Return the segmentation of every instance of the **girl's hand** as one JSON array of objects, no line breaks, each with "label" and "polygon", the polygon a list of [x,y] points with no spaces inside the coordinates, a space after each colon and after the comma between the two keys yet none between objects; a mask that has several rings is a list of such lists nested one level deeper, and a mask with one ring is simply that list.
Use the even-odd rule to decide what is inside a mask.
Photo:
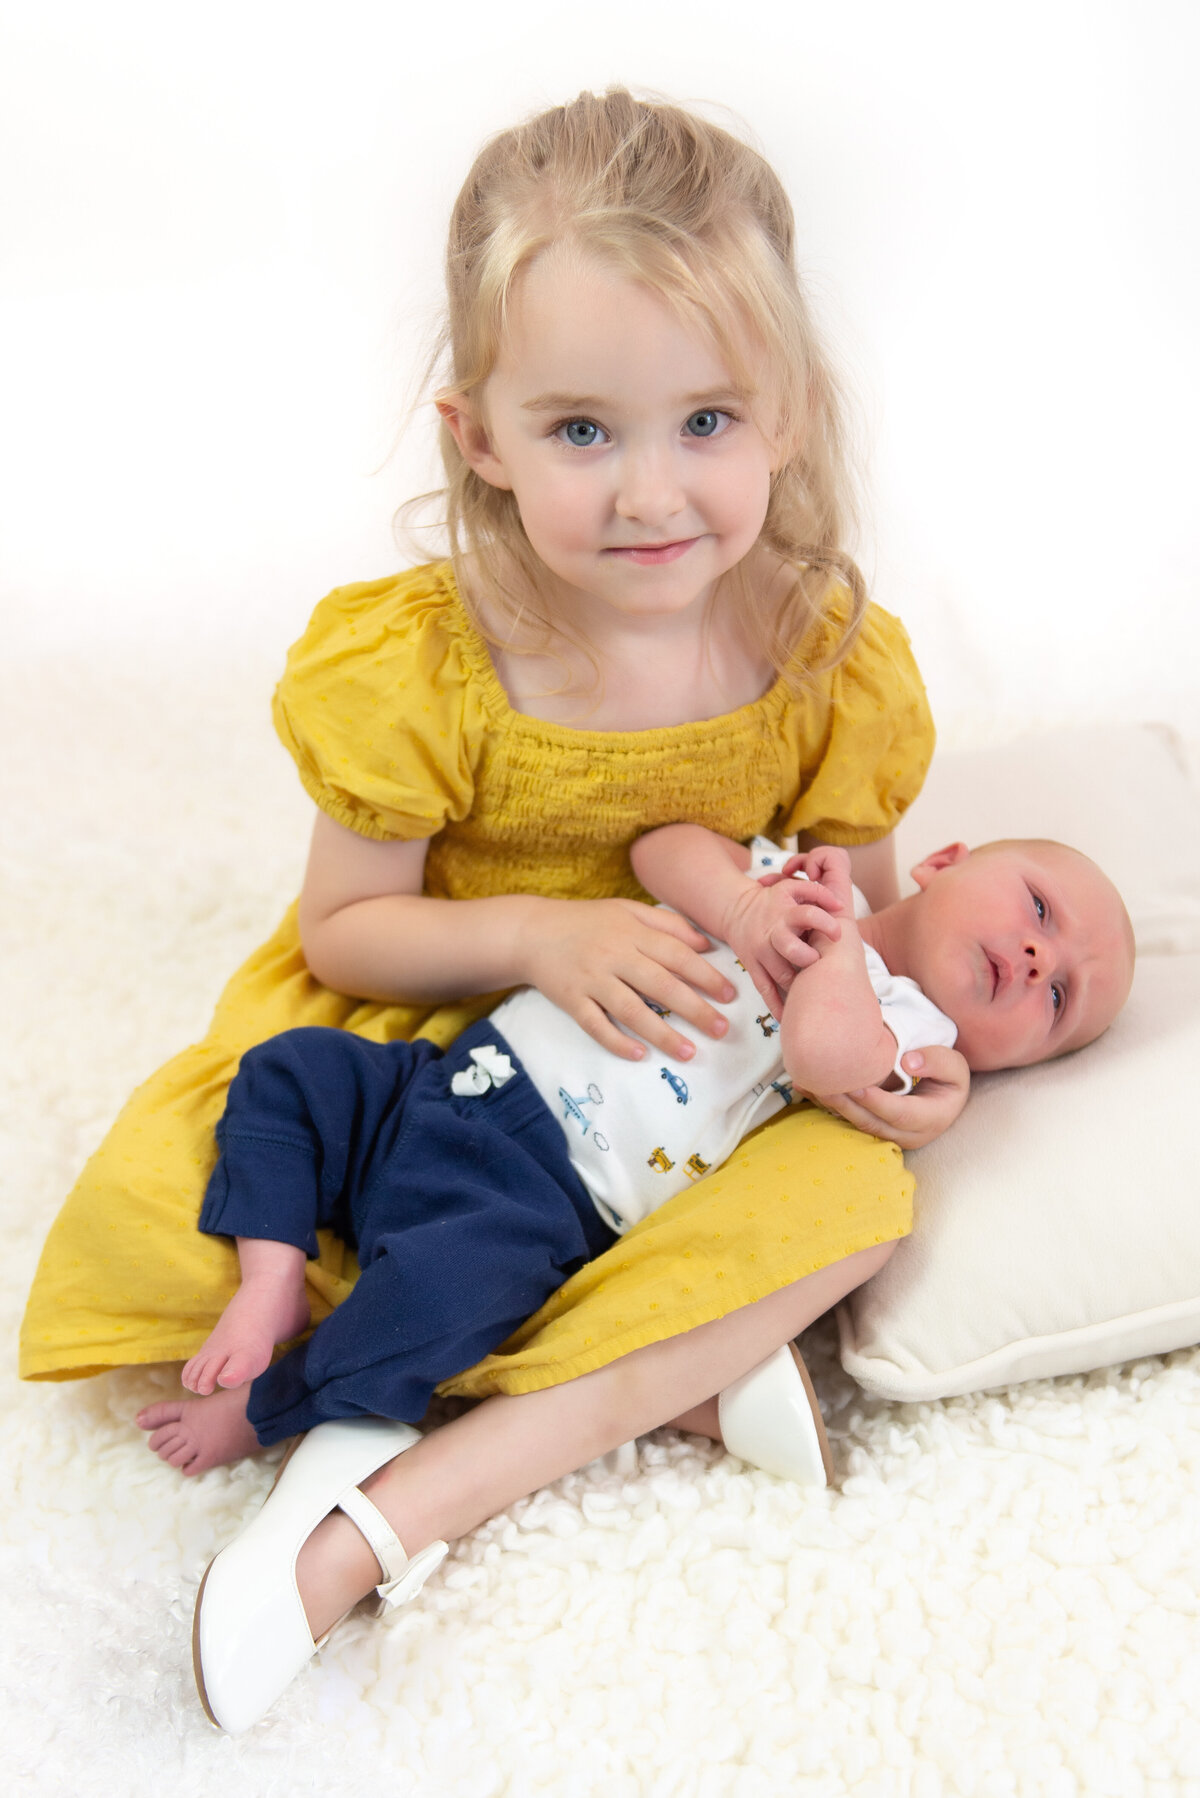
[{"label": "girl's hand", "polygon": [[937,1046],[907,1053],[900,1064],[908,1074],[921,1080],[910,1094],[891,1093],[876,1085],[852,1093],[821,1097],[819,1103],[867,1133],[897,1144],[903,1149],[921,1148],[938,1137],[952,1124],[964,1108],[969,1093],[970,1073],[966,1061],[957,1050]]},{"label": "girl's hand", "polygon": [[724,934],[772,1014],[780,1019],[786,995],[796,973],[818,961],[820,951],[811,939],[815,933],[836,942],[841,928],[833,914],[845,908],[834,889],[816,880],[798,881],[790,878],[788,870],[804,858],[792,858],[783,871],[768,873],[755,882],[747,881],[727,921]]},{"label": "girl's hand", "polygon": [[726,1003],[735,997],[735,989],[705,956],[711,940],[676,912],[624,898],[593,900],[549,900],[539,903],[535,934],[525,951],[526,979],[570,1016],[600,1044],[624,1059],[637,1060],[646,1054],[642,1045],[616,1026],[622,1025],[672,1058],[686,1060],[694,1056],[694,1044],[679,1033],[657,1009],[676,1015],[714,1038],[724,1035],[729,1024],[701,995]]}]

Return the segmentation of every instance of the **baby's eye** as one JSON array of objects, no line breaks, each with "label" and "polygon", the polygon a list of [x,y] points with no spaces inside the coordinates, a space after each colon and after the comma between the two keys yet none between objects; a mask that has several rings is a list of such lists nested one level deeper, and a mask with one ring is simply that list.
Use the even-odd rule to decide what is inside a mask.
[{"label": "baby's eye", "polygon": [[715,409],[702,409],[692,414],[685,422],[684,429],[691,435],[703,438],[720,434],[730,422],[729,414]]},{"label": "baby's eye", "polygon": [[1038,895],[1034,894],[1033,899],[1034,904],[1039,921],[1044,921],[1046,916],[1046,907],[1044,902]]},{"label": "baby's eye", "polygon": [[567,421],[556,427],[554,435],[575,447],[585,448],[592,446],[606,437],[601,427],[589,420],[580,418]]},{"label": "baby's eye", "polygon": [[1065,994],[1063,988],[1055,982],[1051,989],[1051,998],[1053,1007],[1056,1014],[1060,1013],[1065,1002]]}]

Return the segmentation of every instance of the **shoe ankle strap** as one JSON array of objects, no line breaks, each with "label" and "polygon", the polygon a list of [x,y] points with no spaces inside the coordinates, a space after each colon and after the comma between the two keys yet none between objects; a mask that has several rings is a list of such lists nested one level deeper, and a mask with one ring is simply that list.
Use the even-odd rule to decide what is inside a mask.
[{"label": "shoe ankle strap", "polygon": [[399,1539],[385,1517],[368,1497],[358,1487],[345,1491],[337,1507],[348,1516],[367,1541],[379,1564],[385,1583],[390,1582],[401,1576],[408,1564],[408,1556]]},{"label": "shoe ankle strap", "polygon": [[336,1507],[348,1516],[364,1537],[375,1556],[384,1577],[375,1590],[388,1605],[398,1604],[415,1595],[448,1553],[448,1543],[437,1540],[410,1558],[389,1522],[369,1498],[356,1486],[343,1493]]}]

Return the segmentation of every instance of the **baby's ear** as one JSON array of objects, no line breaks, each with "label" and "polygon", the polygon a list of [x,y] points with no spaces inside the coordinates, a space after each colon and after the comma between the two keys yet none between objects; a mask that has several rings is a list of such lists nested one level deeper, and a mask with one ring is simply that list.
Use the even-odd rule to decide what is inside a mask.
[{"label": "baby's ear", "polygon": [[911,876],[920,890],[924,891],[937,873],[947,868],[959,865],[966,860],[970,852],[964,842],[955,842],[933,852],[911,869]]}]

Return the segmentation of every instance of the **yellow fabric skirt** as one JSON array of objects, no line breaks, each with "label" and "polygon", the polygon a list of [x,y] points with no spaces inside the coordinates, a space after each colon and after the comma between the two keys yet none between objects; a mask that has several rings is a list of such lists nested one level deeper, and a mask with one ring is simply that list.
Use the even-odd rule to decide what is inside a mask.
[{"label": "yellow fabric skirt", "polygon": [[[233,1244],[198,1233],[196,1217],[216,1155],[214,1131],[240,1057],[255,1041],[298,1025],[330,1025],[382,1041],[421,1034],[444,1046],[495,1003],[496,994],[436,1010],[365,1003],[333,993],[311,978],[301,952],[293,907],[272,939],[237,972],[220,1000],[207,1038],[173,1059],[137,1089],[65,1203],[47,1239],[22,1326],[20,1372],[28,1379],[76,1379],[120,1365],[185,1360],[202,1344],[237,1286],[238,1264]],[[571,1279],[499,1350],[444,1383],[444,1392],[467,1396],[532,1391],[576,1377],[635,1349],[720,1317],[859,1249],[904,1235],[910,1229],[913,1182],[896,1147],[864,1135],[820,1109],[801,1104],[752,1134],[725,1165],[667,1203]],[[326,1231],[308,1274],[314,1326],[348,1294],[358,1273],[354,1253]]]}]

